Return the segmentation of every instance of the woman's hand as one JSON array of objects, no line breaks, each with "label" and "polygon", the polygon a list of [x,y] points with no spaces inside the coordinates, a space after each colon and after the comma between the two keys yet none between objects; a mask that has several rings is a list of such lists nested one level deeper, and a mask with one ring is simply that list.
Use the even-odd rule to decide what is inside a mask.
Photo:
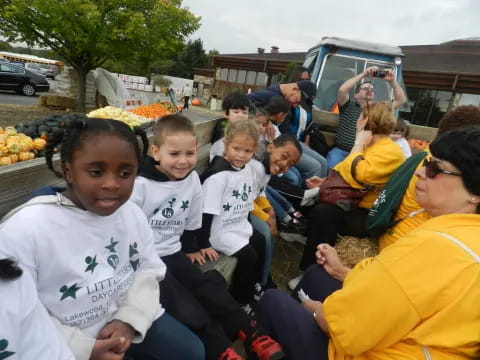
[{"label": "woman's hand", "polygon": [[350,270],[350,268],[346,267],[342,262],[338,255],[337,251],[331,246],[327,244],[321,244],[317,246],[316,257],[317,263],[323,266],[324,268],[331,276],[342,282]]},{"label": "woman's hand", "polygon": [[198,264],[201,266],[205,264],[206,262],[205,258],[204,257],[200,251],[197,251],[199,252],[185,254],[190,260],[193,264],[197,263]]},{"label": "woman's hand", "polygon": [[310,188],[320,187],[323,182],[324,182],[326,178],[321,178],[317,176],[313,176],[305,181],[305,184],[307,188],[312,189]]},{"label": "woman's hand", "polygon": [[372,141],[373,137],[372,132],[369,130],[362,130],[358,132],[357,132],[354,146],[360,146],[365,147],[369,145]]},{"label": "woman's hand", "polygon": [[205,248],[200,250],[200,252],[204,258],[209,260],[212,261],[218,260],[220,257],[216,250],[211,247],[207,248]]}]

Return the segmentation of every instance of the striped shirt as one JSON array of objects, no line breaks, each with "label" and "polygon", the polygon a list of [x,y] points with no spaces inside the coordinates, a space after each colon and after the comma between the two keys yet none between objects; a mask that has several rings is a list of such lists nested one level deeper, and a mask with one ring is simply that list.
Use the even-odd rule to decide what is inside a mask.
[{"label": "striped shirt", "polygon": [[356,124],[361,112],[361,107],[359,103],[354,100],[349,99],[345,104],[340,107],[339,124],[337,129],[336,138],[336,147],[346,151],[350,151],[354,144],[356,136]]}]

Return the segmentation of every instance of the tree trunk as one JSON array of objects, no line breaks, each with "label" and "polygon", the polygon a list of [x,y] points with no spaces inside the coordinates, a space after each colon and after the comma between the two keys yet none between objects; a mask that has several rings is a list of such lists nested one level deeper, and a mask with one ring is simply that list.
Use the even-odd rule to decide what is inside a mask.
[{"label": "tree trunk", "polygon": [[84,67],[75,67],[76,70],[78,75],[78,92],[76,106],[76,111],[81,113],[85,113],[86,107],[86,82],[88,70]]}]

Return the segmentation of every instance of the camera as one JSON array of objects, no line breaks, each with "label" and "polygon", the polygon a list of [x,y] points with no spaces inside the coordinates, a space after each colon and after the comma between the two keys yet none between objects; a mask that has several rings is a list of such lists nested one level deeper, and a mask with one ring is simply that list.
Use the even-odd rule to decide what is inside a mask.
[{"label": "camera", "polygon": [[386,75],[386,71],[384,70],[376,70],[375,72],[374,70],[373,77],[384,78],[385,78]]}]

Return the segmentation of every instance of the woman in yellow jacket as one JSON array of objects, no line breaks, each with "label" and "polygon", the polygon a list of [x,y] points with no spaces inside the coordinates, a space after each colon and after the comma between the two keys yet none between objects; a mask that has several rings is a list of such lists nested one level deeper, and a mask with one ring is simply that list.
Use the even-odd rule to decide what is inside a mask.
[{"label": "woman in yellow jacket", "polygon": [[[432,155],[417,172],[416,200],[433,217],[384,250],[377,257],[364,260],[351,270],[342,265],[334,249],[325,243],[318,246],[317,264],[308,270],[302,283],[307,285],[302,292],[303,306],[285,294],[277,291],[267,291],[261,300],[260,306],[268,325],[290,359],[341,360],[406,360],[421,359],[450,360],[479,359],[480,351],[480,243],[478,237],[480,225],[480,127],[452,130],[437,138],[430,147]],[[338,284],[338,290],[319,297],[322,288],[333,287]],[[308,278],[315,279],[316,283],[306,284]],[[317,300],[308,300],[308,295]]]},{"label": "woman in yellow jacket", "polygon": [[[327,243],[333,246],[337,238],[337,233],[348,235],[359,236],[365,233],[367,212],[376,198],[381,187],[387,182],[389,177],[405,160],[404,156],[399,146],[394,142],[388,136],[395,127],[396,122],[391,105],[387,103],[376,102],[363,104],[361,114],[358,123],[358,130],[355,143],[349,155],[334,168],[346,182],[355,188],[363,188],[362,183],[372,185],[371,190],[367,191],[357,207],[348,212],[335,205],[324,203],[317,204],[310,213],[308,235],[299,269],[304,271],[311,265],[315,263],[315,253],[317,245],[321,243]],[[306,184],[311,187],[320,185],[323,179],[313,178]],[[352,174],[352,165],[359,156],[361,161],[356,162],[355,175]],[[295,285],[295,279],[288,284],[293,289]]]},{"label": "woman in yellow jacket", "polygon": [[[410,181],[408,187],[394,216],[393,220],[397,222],[395,226],[392,227],[379,237],[379,244],[380,250],[392,244],[400,238],[426,221],[431,218],[430,214],[423,210],[416,200],[415,191],[417,177],[413,176]],[[469,125],[476,125],[480,124],[480,107],[471,105],[458,106],[455,110],[449,112],[443,117],[439,123],[438,132],[438,136],[450,130]],[[420,163],[418,167],[422,167]]]}]

